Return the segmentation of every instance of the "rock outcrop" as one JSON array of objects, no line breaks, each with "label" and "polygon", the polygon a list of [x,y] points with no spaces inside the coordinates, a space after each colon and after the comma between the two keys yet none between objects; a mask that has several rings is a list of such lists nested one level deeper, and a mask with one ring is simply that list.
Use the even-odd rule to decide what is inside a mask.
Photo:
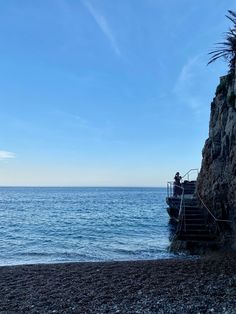
[{"label": "rock outcrop", "polygon": [[236,229],[235,225],[236,221],[236,90],[235,75],[230,74],[221,78],[219,85],[216,90],[216,94],[211,105],[211,113],[209,129],[209,137],[206,141],[202,154],[203,156],[201,168],[197,182],[197,190],[201,198],[207,206],[218,219],[227,219],[235,222],[231,224],[232,236],[231,238],[233,246],[236,246]]}]

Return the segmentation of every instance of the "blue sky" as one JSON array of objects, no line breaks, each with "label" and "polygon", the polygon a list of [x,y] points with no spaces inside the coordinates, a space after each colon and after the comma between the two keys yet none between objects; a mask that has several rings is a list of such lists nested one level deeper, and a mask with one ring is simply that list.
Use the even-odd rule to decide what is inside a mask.
[{"label": "blue sky", "polygon": [[0,2],[0,145],[0,185],[113,186],[164,186],[177,170],[183,173],[192,168],[199,168],[201,163],[201,153],[208,131],[210,105],[220,76],[227,72],[227,64],[221,61],[207,67],[208,53],[231,24],[225,17],[228,9],[236,10],[234,1],[211,0],[204,1],[190,0],[53,0],[28,1],[9,0]]}]

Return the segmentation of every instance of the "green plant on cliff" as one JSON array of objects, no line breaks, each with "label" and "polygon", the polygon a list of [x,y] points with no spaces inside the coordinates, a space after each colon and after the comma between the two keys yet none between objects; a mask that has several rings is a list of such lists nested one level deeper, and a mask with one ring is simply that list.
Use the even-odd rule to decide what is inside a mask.
[{"label": "green plant on cliff", "polygon": [[220,83],[217,87],[216,90],[216,95],[220,94],[224,93],[222,94],[227,94],[227,91],[228,87],[231,83],[234,76],[233,73],[229,73],[229,74],[222,77],[221,76]]},{"label": "green plant on cliff", "polygon": [[227,93],[227,76],[226,76],[222,78],[219,85],[217,86],[216,91],[216,95],[223,93]]},{"label": "green plant on cliff", "polygon": [[209,54],[211,55],[210,59],[208,63],[209,64],[215,61],[220,58],[224,59],[228,62],[230,70],[228,71],[231,73],[235,71],[236,53],[236,12],[229,10],[228,13],[230,14],[225,16],[233,23],[233,27],[229,28],[229,29],[225,34],[225,40],[224,42],[220,42],[216,44],[216,49],[210,52]]},{"label": "green plant on cliff", "polygon": [[234,92],[235,91],[231,91],[230,95],[227,97],[227,100],[228,104],[234,107],[235,103],[236,96]]}]

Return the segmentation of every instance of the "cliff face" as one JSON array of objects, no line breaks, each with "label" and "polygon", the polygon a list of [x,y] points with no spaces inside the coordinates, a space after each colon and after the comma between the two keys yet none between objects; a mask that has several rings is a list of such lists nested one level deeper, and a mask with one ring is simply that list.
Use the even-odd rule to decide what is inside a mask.
[{"label": "cliff face", "polygon": [[201,168],[198,178],[197,185],[198,192],[207,206],[214,214],[218,219],[229,219],[235,221],[236,217],[236,103],[235,99],[236,89],[235,76],[229,75],[221,78],[220,83],[216,91],[216,95],[211,105],[211,112],[209,130],[209,137],[206,141],[202,154],[203,156]]}]

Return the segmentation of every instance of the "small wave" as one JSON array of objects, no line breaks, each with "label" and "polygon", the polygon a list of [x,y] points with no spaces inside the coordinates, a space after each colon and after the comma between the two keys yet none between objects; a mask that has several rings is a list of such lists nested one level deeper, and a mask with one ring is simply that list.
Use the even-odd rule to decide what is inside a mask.
[{"label": "small wave", "polygon": [[0,208],[1,249],[0,262],[5,263],[15,261],[23,263],[47,263],[65,261],[95,261],[154,258],[162,257],[166,255],[170,256],[166,249],[169,242],[169,233],[168,218],[165,208],[165,189],[137,188],[13,188],[7,188],[1,196],[3,212]]}]

